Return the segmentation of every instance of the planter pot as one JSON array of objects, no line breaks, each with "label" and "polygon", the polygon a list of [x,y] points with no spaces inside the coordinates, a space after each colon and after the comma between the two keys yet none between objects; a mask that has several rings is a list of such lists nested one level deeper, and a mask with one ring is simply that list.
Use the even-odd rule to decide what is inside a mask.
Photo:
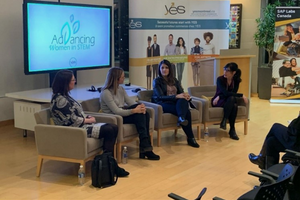
[{"label": "planter pot", "polygon": [[271,97],[272,78],[272,68],[268,67],[258,67],[258,97],[261,99],[265,99],[269,100]]}]

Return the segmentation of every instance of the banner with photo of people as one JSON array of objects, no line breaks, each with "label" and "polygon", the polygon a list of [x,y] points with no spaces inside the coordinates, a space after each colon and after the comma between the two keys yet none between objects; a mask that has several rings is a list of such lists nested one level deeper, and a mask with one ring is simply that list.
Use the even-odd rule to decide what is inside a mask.
[{"label": "banner with photo of people", "polygon": [[277,7],[276,10],[275,36],[274,45],[274,56],[272,76],[272,83],[271,98],[270,102],[279,103],[300,103],[300,36],[300,7]]},{"label": "banner with photo of people", "polygon": [[172,68],[174,75],[179,81],[185,89],[190,86],[196,86],[201,84],[201,78],[207,74],[214,80],[215,61],[213,58],[218,56],[221,49],[228,49],[229,43],[229,30],[230,1],[219,1],[171,0],[129,0],[129,72],[130,82],[135,85],[139,85],[148,89],[152,89],[152,80],[158,76],[158,63],[163,59],[169,60],[172,64]]}]

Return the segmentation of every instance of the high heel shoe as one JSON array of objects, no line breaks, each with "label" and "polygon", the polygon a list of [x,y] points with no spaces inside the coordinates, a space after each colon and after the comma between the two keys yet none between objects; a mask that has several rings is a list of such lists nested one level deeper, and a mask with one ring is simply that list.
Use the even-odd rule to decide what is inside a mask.
[{"label": "high heel shoe", "polygon": [[220,124],[220,128],[224,130],[226,130],[226,126],[227,118],[223,118]]},{"label": "high heel shoe", "polygon": [[155,153],[152,152],[154,151],[148,151],[146,152],[140,152],[139,157],[139,158],[144,159],[146,159],[146,156],[148,160],[160,160],[160,156],[155,154]]},{"label": "high heel shoe", "polygon": [[260,154],[258,155],[256,155],[252,153],[250,153],[249,156],[248,155],[250,161],[254,164],[258,165],[260,169],[265,169],[265,157]]},{"label": "high heel shoe", "polygon": [[131,173],[128,172],[124,169],[118,166],[117,165],[117,169],[116,173],[118,177],[125,177],[129,175]]},{"label": "high heel shoe", "polygon": [[198,148],[201,146],[196,142],[195,138],[188,138],[187,141],[189,146],[196,147],[194,148]]},{"label": "high heel shoe", "polygon": [[187,126],[188,124],[188,120],[187,120],[182,117],[178,117],[177,127],[178,126],[182,126],[180,125],[184,126]]}]

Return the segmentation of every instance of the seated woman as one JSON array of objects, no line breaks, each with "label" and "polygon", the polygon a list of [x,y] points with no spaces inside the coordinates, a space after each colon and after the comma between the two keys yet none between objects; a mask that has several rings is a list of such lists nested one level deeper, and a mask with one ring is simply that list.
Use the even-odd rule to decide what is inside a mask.
[{"label": "seated woman", "polygon": [[[117,136],[118,132],[118,128],[116,124],[100,123],[96,123],[95,118],[85,114],[82,109],[81,104],[74,99],[70,96],[70,92],[74,87],[76,81],[72,71],[68,70],[62,70],[57,73],[54,79],[52,87],[53,93],[50,106],[50,110],[53,120],[56,125],[78,127],[85,129],[87,133],[87,137],[90,137],[104,140],[103,149],[105,151],[114,153],[114,146]],[[129,173],[122,168],[118,167],[117,173],[119,177],[129,176]]]},{"label": "seated woman", "polygon": [[192,129],[191,122],[191,113],[189,109],[189,101],[191,100],[189,95],[184,92],[178,80],[173,76],[173,72],[171,64],[168,60],[162,60],[158,66],[158,76],[153,82],[153,92],[152,101],[162,106],[163,112],[172,114],[178,116],[178,126],[181,125],[187,137],[187,144],[193,147],[198,148],[201,146],[196,142]]},{"label": "seated woman", "polygon": [[[149,132],[149,123],[150,117],[148,113],[146,112],[146,108],[144,104],[139,104],[130,98],[128,96],[126,92],[123,87],[119,85],[123,83],[125,78],[123,69],[119,67],[114,67],[109,70],[104,86],[102,88],[102,92],[100,96],[101,108],[104,113],[116,114],[122,116],[124,124],[135,124],[137,130],[139,134],[140,144],[140,158],[146,158],[146,157],[150,160],[159,160],[160,158],[159,156],[153,153],[153,146],[152,148]],[[127,107],[125,107],[125,103]]]},{"label": "seated woman", "polygon": [[278,164],[279,160],[280,152],[284,152],[286,148],[295,151],[300,151],[300,116],[291,122],[288,127],[278,123],[274,123],[266,137],[259,155],[256,155],[252,153],[249,154],[249,160],[254,164],[258,165],[262,169],[267,169],[273,165]]},{"label": "seated woman", "polygon": [[224,68],[224,75],[217,77],[217,89],[215,94],[211,101],[213,107],[223,107],[224,111],[224,115],[219,128],[226,130],[226,126],[227,120],[229,120],[230,128],[229,132],[230,138],[236,140],[240,140],[236,133],[235,128],[235,122],[237,114],[238,109],[237,102],[237,97],[243,97],[245,103],[248,103],[248,100],[243,94],[237,93],[241,79],[241,70],[239,69],[237,64],[232,62],[227,64]]}]

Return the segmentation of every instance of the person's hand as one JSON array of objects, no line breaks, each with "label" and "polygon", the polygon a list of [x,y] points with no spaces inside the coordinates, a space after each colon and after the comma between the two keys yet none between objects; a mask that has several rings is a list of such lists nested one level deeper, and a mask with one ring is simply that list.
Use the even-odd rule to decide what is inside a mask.
[{"label": "person's hand", "polygon": [[140,105],[139,104],[136,108],[132,109],[133,111],[133,113],[144,113],[145,114],[146,112],[146,108],[144,104]]},{"label": "person's hand", "polygon": [[246,105],[247,103],[248,105],[248,98],[244,95],[243,94],[243,99]]},{"label": "person's hand", "polygon": [[96,121],[95,117],[89,116],[87,116],[84,122],[84,123],[89,124],[96,123]]},{"label": "person's hand", "polygon": [[219,96],[217,96],[213,101],[213,105],[217,105],[217,104],[219,100]]},{"label": "person's hand", "polygon": [[179,94],[177,94],[176,97],[177,99],[182,98],[186,99],[185,94],[183,93]]},{"label": "person's hand", "polygon": [[187,101],[189,101],[191,97],[190,96],[188,93],[183,93],[184,96]]}]

